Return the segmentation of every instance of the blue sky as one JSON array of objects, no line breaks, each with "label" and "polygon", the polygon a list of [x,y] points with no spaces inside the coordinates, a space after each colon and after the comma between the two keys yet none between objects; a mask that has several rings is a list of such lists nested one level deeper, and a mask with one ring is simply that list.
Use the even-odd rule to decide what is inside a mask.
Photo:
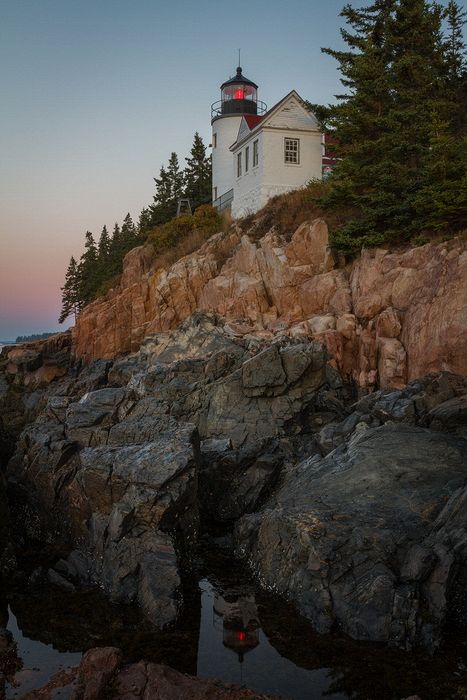
[{"label": "blue sky", "polygon": [[93,0],[2,0],[0,28],[0,240],[0,340],[31,332],[56,329],[60,302],[60,287],[70,255],[81,255],[85,229],[93,231],[97,238],[103,225],[121,221],[128,210],[136,220],[141,208],[153,200],[153,178],[174,149],[183,163],[196,130],[210,143],[210,104],[219,98],[219,84],[235,72],[238,47],[242,49],[243,73],[260,85],[259,97],[271,106],[293,87],[305,98],[315,102],[330,102],[340,87],[335,61],[320,52],[321,46],[339,47],[342,0],[304,1],[214,2],[210,0],[163,3],[153,0]]}]

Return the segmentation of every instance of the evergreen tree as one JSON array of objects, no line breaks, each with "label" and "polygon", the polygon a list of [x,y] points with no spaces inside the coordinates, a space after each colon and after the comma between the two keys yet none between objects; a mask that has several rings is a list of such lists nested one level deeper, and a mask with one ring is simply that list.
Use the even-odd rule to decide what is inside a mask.
[{"label": "evergreen tree", "polygon": [[169,182],[171,197],[176,212],[177,203],[179,198],[182,196],[184,189],[184,174],[180,169],[177,153],[172,152],[168,162],[167,171],[167,175]]},{"label": "evergreen tree", "polygon": [[138,244],[136,228],[131,216],[128,212],[124,219],[121,229],[121,235],[123,247],[123,256],[130,250]]},{"label": "evergreen tree", "polygon": [[190,153],[191,157],[185,159],[187,164],[184,172],[185,188],[185,196],[189,198],[193,210],[201,204],[210,203],[211,199],[212,185],[211,159],[206,154],[206,148],[200,135],[196,131]]},{"label": "evergreen tree", "polygon": [[93,235],[89,230],[85,235],[85,251],[81,257],[78,267],[79,285],[79,299],[82,304],[86,304],[93,300],[99,284],[98,267],[98,254]]},{"label": "evergreen tree", "polygon": [[[443,122],[452,123],[452,117],[445,120],[452,98],[446,79],[446,55],[441,28],[443,12],[439,4],[429,4],[423,0],[376,0],[373,4],[358,10],[346,6],[342,13],[352,30],[341,31],[349,51],[324,50],[339,61],[343,84],[348,90],[347,94],[338,96],[339,104],[331,110],[330,123],[340,144],[337,155],[342,158],[329,181],[331,191],[321,200],[324,206],[341,214],[345,210],[347,221],[334,231],[333,242],[340,249],[350,251],[358,250],[362,246],[407,239],[419,227],[422,220],[434,222],[434,211],[424,213],[423,208],[428,201],[428,189],[422,199],[420,191],[433,185],[431,178],[439,177],[433,158],[447,142],[449,129]],[[447,168],[444,183],[459,181],[459,168]],[[448,216],[452,220],[457,216],[453,209]],[[446,138],[439,132],[442,127],[446,132]],[[451,8],[458,24],[458,14]]]},{"label": "evergreen tree", "polygon": [[114,226],[110,243],[108,274],[107,280],[115,276],[121,272],[124,246],[123,240],[120,227],[116,221]]},{"label": "evergreen tree", "polygon": [[333,149],[339,160],[332,177],[332,188],[322,204],[332,210],[345,211],[352,220],[334,236],[338,247],[351,249],[360,247],[364,240],[379,244],[383,239],[375,222],[367,219],[372,216],[374,202],[380,194],[381,165],[384,170],[384,154],[381,146],[382,140],[387,132],[387,116],[393,102],[389,86],[389,69],[391,57],[388,41],[388,25],[397,0],[376,0],[373,4],[358,10],[346,5],[340,14],[346,19],[349,29],[342,29],[341,34],[348,46],[347,51],[322,50],[339,61],[342,83],[347,92],[336,96],[340,102],[328,110],[322,110],[321,117],[332,130],[339,144]]},{"label": "evergreen tree", "polygon": [[150,214],[150,223],[151,227],[164,223],[174,216],[176,212],[176,205],[173,198],[170,178],[165,167],[161,166],[159,178],[154,178],[156,185],[156,193],[153,198],[155,202],[148,207]]},{"label": "evergreen tree", "polygon": [[108,258],[110,253],[110,249],[111,241],[106,226],[104,225],[99,239],[98,248],[98,257],[99,263],[104,264],[108,262]]},{"label": "evergreen tree", "polygon": [[80,282],[77,263],[73,255],[70,259],[68,267],[66,272],[64,285],[61,289],[62,293],[62,306],[59,318],[59,324],[63,323],[70,315],[73,315],[75,322],[81,305],[80,295],[79,294]]},{"label": "evergreen tree", "polygon": [[466,73],[466,59],[465,52],[466,46],[463,37],[463,27],[466,22],[467,13],[463,11],[457,2],[450,0],[446,10],[446,15],[448,26],[448,35],[445,44],[446,65],[448,77],[453,81],[458,82],[465,81]]},{"label": "evergreen tree", "polygon": [[445,13],[448,26],[448,35],[442,46],[444,70],[440,87],[439,98],[433,106],[429,123],[430,135],[429,148],[424,152],[421,187],[415,198],[416,224],[420,229],[456,229],[465,222],[467,207],[467,185],[466,162],[467,142],[466,131],[467,77],[465,54],[465,46],[462,36],[462,29],[466,15],[456,2],[450,1]]},{"label": "evergreen tree", "polygon": [[138,230],[138,234],[141,240],[144,240],[145,234],[150,230],[151,226],[151,213],[148,207],[144,207],[139,216],[137,228]]}]

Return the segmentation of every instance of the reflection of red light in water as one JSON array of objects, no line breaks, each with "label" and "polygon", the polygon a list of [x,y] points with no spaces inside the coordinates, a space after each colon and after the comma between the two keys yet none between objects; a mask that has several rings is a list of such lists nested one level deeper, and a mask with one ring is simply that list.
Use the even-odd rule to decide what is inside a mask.
[{"label": "reflection of red light in water", "polygon": [[246,637],[246,636],[245,632],[241,631],[240,631],[238,635],[239,641],[245,641]]},{"label": "reflection of red light in water", "polygon": [[244,99],[244,91],[241,89],[239,89],[235,91],[234,95],[234,99],[241,100],[239,99]]}]

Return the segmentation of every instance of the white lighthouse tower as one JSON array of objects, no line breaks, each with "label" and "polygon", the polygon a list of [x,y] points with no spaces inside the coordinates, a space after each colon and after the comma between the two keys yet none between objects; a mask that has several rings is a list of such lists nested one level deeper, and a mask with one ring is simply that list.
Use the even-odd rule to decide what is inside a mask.
[{"label": "white lighthouse tower", "polygon": [[212,193],[213,205],[220,211],[231,206],[235,178],[233,156],[229,147],[236,141],[242,117],[248,115],[263,115],[266,111],[266,105],[257,99],[258,86],[252,81],[242,75],[242,68],[238,65],[235,77],[228,80],[221,85],[221,100],[212,104],[211,112],[212,136]]}]

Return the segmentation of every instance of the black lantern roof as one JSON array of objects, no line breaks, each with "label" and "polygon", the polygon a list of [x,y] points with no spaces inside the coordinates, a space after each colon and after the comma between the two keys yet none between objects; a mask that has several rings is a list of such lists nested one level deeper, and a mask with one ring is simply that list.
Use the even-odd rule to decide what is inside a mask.
[{"label": "black lantern roof", "polygon": [[252,81],[242,75],[242,68],[238,65],[236,72],[236,76],[226,81],[222,84],[220,89],[222,90],[228,85],[241,83],[245,85],[249,85],[258,90],[258,86]]}]

